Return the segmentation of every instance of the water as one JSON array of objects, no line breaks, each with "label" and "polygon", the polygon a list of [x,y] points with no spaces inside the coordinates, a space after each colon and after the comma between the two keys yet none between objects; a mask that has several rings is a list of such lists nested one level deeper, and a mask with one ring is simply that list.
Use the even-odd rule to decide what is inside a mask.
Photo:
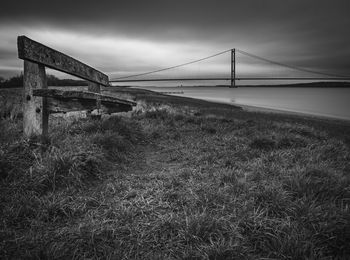
[{"label": "water", "polygon": [[273,87],[245,87],[237,88],[215,87],[149,87],[146,89],[162,92],[184,92],[181,94],[171,94],[173,95],[184,96],[212,101],[259,107],[284,111],[294,112],[340,119],[350,120],[350,88],[311,88],[285,87],[281,88]]}]

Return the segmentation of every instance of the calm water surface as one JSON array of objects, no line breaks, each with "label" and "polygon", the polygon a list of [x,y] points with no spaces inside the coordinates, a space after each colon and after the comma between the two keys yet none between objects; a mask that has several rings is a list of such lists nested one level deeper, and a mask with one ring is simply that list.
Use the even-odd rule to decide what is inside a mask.
[{"label": "calm water surface", "polygon": [[221,102],[245,105],[260,107],[279,110],[309,114],[314,115],[350,120],[350,88],[297,88],[257,87],[245,87],[231,89],[223,87],[154,87],[146,89],[162,92],[183,92],[183,94],[173,94],[183,96],[207,100]]}]

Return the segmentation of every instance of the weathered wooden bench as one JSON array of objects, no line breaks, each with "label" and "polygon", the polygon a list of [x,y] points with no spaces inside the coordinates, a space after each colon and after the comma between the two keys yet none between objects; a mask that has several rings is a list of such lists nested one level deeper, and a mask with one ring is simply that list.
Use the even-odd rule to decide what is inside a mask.
[{"label": "weathered wooden bench", "polygon": [[[98,108],[99,113],[105,113],[126,112],[131,110],[136,103],[128,100],[124,100],[114,97],[100,94],[101,90],[100,86],[110,86],[108,76],[101,72],[65,54],[32,40],[25,36],[19,36],[17,40],[18,50],[18,57],[24,60],[24,80],[23,118],[24,136],[28,137],[34,134],[38,134],[46,137],[48,133],[48,121],[50,113],[64,112],[86,110],[91,111]],[[79,91],[52,89],[48,89],[46,77],[45,67],[53,69],[84,79],[88,81],[88,91]]]}]

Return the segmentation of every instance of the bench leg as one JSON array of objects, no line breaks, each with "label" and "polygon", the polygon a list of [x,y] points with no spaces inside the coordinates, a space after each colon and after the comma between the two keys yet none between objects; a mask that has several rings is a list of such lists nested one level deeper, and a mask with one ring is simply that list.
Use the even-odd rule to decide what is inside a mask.
[{"label": "bench leg", "polygon": [[43,89],[47,88],[46,75],[45,70],[45,66],[36,64],[29,61],[24,61],[24,70],[23,85],[24,89],[23,106],[23,132],[24,136],[28,138],[34,135],[42,135],[43,139],[47,138],[48,132],[48,121],[49,115],[47,107],[47,99],[33,96],[33,89]]},{"label": "bench leg", "polygon": [[[90,82],[88,84],[88,91],[96,93],[100,93],[101,92],[100,87],[100,85],[96,83]],[[101,119],[101,115],[100,111],[101,107],[101,102],[102,101],[98,100],[96,102],[96,108],[98,112],[98,114],[96,115],[92,115],[91,112],[87,115],[92,119]]]}]

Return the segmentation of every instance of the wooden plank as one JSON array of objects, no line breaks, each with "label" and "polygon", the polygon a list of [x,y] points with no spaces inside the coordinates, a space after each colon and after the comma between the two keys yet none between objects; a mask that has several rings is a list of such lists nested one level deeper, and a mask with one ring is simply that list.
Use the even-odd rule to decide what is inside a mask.
[{"label": "wooden plank", "polygon": [[119,99],[114,97],[109,96],[95,93],[91,92],[77,91],[66,91],[55,89],[37,89],[33,91],[33,95],[48,98],[48,110],[52,113],[65,112],[87,110],[92,110],[96,109],[96,100],[98,99],[101,101],[100,112],[107,113],[125,112],[133,110],[131,108],[137,104],[131,101]]},{"label": "wooden plank", "polygon": [[92,100],[78,100],[70,99],[72,100],[61,99],[51,98],[47,98],[48,102],[48,110],[52,113],[56,113],[67,112],[76,111],[91,110],[95,109],[96,105],[96,101]]},{"label": "wooden plank", "polygon": [[77,99],[92,100],[96,101],[99,97],[100,98],[102,103],[103,102],[118,103],[127,105],[136,106],[137,103],[132,101],[121,99],[114,97],[111,96],[84,91],[74,91],[76,90],[67,91],[56,89],[37,89],[33,91],[33,95],[37,96],[46,97],[58,98],[65,99]]},{"label": "wooden plank", "polygon": [[18,36],[17,40],[18,50],[18,58],[41,64],[53,69],[54,69],[79,77],[105,86],[109,86],[109,80],[107,75],[67,55],[53,49],[42,44],[32,40],[25,36]]},{"label": "wooden plank", "polygon": [[29,61],[24,61],[24,72],[23,83],[24,87],[23,110],[23,133],[25,137],[29,137],[33,135],[41,135],[46,136],[48,132],[48,112],[45,106],[46,99],[42,99],[34,96],[33,91],[40,89],[47,89],[45,69],[43,65],[36,64]]},{"label": "wooden plank", "polygon": [[[68,99],[70,100],[55,98],[48,98],[48,109],[50,113],[62,113],[74,111],[83,111],[85,110],[90,111],[96,109],[96,100]],[[100,112],[103,113],[108,113],[108,114],[120,112],[127,112],[133,110],[131,105],[120,104],[107,102],[101,103]]]}]

